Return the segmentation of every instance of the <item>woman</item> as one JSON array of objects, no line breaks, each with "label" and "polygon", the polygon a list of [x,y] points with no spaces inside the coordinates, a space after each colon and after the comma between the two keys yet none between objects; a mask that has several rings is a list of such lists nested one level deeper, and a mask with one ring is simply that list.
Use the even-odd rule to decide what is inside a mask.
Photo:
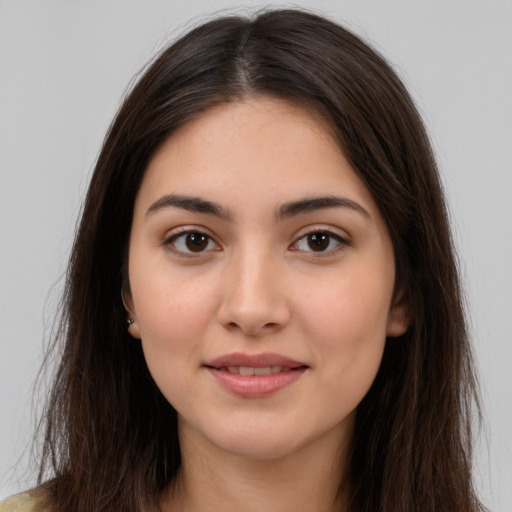
[{"label": "woman", "polygon": [[38,489],[22,498],[37,510],[66,511],[191,510],[474,511],[483,510],[474,493],[471,477],[471,409],[476,393],[456,268],[441,187],[429,142],[418,114],[402,83],[384,60],[351,32],[316,15],[292,10],[264,12],[253,19],[222,18],[197,27],[162,53],[143,75],[121,107],[109,131],[92,178],[70,262],[61,331],[62,357],[47,409],[45,442]]}]

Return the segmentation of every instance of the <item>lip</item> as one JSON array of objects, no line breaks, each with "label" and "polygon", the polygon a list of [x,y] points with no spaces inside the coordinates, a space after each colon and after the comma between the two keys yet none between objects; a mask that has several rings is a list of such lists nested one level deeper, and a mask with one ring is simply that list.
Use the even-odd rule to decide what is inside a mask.
[{"label": "lip", "polygon": [[272,366],[280,366],[290,368],[292,369],[302,367],[307,365],[301,362],[273,353],[248,354],[236,352],[237,353],[226,354],[206,363],[205,366],[215,368],[219,368],[231,366],[263,367]]},{"label": "lip", "polygon": [[[273,394],[297,381],[309,367],[303,363],[274,353],[263,353],[254,355],[241,353],[234,353],[224,355],[203,365],[222,387],[232,393],[245,398],[259,398]],[[227,367],[250,367],[257,368],[282,366],[282,371],[268,375],[242,375],[228,372]]]}]

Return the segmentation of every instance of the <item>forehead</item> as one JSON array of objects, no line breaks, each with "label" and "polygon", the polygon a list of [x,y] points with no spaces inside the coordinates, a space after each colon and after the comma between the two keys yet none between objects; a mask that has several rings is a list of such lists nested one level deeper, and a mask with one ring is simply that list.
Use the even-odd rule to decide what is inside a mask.
[{"label": "forehead", "polygon": [[146,204],[157,199],[159,194],[176,193],[199,195],[221,202],[233,200],[237,197],[249,202],[257,195],[261,201],[273,199],[274,203],[295,199],[302,196],[323,195],[334,190],[339,194],[351,194],[367,204],[373,203],[370,193],[348,162],[335,139],[327,122],[315,111],[287,101],[266,97],[259,97],[216,105],[181,127],[169,137],[155,153],[149,163],[136,202]]},{"label": "forehead", "polygon": [[188,161],[192,158],[198,161],[203,157],[211,160],[224,159],[228,161],[235,157],[239,158],[243,154],[248,156],[255,152],[259,155],[259,160],[271,153],[274,159],[279,147],[282,151],[283,157],[298,155],[302,151],[310,151],[321,142],[323,146],[328,146],[331,152],[342,153],[329,125],[315,109],[285,100],[267,96],[259,96],[236,101],[224,102],[211,107],[177,129],[157,151],[149,163],[149,167],[165,153],[184,158]]}]

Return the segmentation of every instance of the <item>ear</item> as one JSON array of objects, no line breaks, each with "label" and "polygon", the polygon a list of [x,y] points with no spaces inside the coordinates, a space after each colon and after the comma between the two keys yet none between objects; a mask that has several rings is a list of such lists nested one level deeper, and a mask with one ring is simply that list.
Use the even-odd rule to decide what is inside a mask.
[{"label": "ear", "polygon": [[127,314],[128,331],[131,336],[136,339],[141,339],[140,332],[133,302],[132,296],[128,285],[126,288],[123,284],[121,292],[122,301]]},{"label": "ear", "polygon": [[412,315],[409,303],[405,298],[403,291],[402,293],[397,294],[389,311],[386,333],[386,337],[398,337],[406,333],[412,321]]}]

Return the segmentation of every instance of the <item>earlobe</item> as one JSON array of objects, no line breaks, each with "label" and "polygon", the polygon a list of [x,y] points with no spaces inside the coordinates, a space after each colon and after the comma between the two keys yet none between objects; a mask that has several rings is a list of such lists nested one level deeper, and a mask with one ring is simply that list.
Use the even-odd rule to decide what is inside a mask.
[{"label": "earlobe", "polygon": [[389,312],[386,333],[386,337],[399,337],[406,333],[410,326],[412,319],[412,315],[408,301],[404,300],[403,298],[399,298],[391,307]]},{"label": "earlobe", "polygon": [[140,339],[141,338],[139,329],[135,319],[133,318],[129,318],[128,321],[129,326],[128,327],[128,331],[131,336],[136,339]]},{"label": "earlobe", "polygon": [[131,293],[126,292],[123,285],[121,290],[121,294],[122,302],[127,314],[128,331],[131,336],[136,339],[140,339],[140,333],[138,325],[136,320],[136,316],[134,312],[133,299],[132,301]]}]

